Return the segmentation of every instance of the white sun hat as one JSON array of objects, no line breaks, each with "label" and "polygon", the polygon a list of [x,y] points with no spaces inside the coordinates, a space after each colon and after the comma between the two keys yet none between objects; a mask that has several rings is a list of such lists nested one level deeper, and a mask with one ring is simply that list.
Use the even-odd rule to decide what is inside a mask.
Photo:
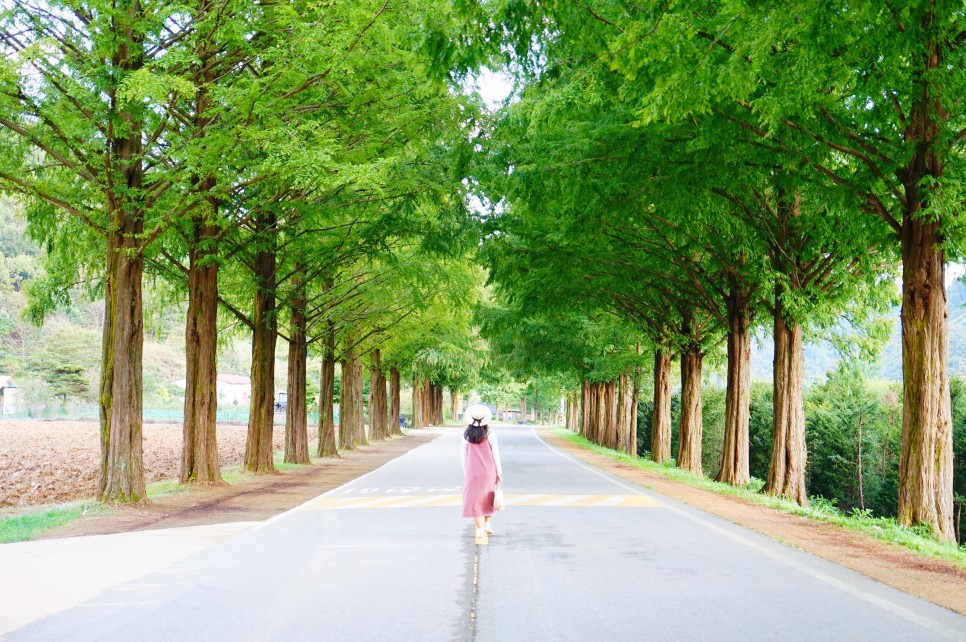
[{"label": "white sun hat", "polygon": [[479,425],[488,425],[492,419],[492,412],[486,405],[480,404],[471,404],[466,409],[464,413],[464,421],[468,426],[478,422]]}]

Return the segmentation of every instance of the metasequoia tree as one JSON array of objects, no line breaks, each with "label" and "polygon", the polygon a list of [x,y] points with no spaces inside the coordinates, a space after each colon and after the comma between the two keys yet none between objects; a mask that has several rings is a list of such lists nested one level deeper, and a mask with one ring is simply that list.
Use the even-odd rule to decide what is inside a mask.
[{"label": "metasequoia tree", "polygon": [[[962,67],[966,15],[958,3],[910,2],[899,7],[883,4],[857,11],[837,3],[796,7],[751,6],[743,2],[722,1],[710,13],[703,3],[683,2],[661,16],[618,17],[611,39],[615,65],[636,83],[642,123],[686,118],[715,111],[731,114],[737,125],[782,152],[783,161],[809,172],[812,181],[854,197],[858,205],[848,229],[877,223],[892,234],[892,250],[902,263],[903,424],[898,515],[901,523],[929,525],[939,537],[952,539],[952,456],[949,399],[945,265],[949,253],[957,257],[962,246],[957,207],[961,197],[957,174],[962,161],[966,113],[958,99],[966,86]],[[639,82],[642,70],[657,82]],[[678,51],[672,60],[663,52]]]},{"label": "metasequoia tree", "polygon": [[168,39],[172,36],[163,7],[136,2],[106,3],[9,2],[0,14],[0,43],[4,59],[0,93],[0,130],[14,153],[5,155],[0,172],[3,189],[19,192],[41,207],[28,211],[28,215],[46,218],[44,227],[53,233],[61,216],[73,217],[100,238],[104,260],[101,281],[105,304],[100,393],[101,456],[98,497],[103,501],[136,502],[144,497],[142,446],[142,385],[141,372],[143,333],[142,286],[145,252],[170,221],[183,213],[185,204],[170,193],[179,168],[172,166],[164,137],[165,115],[153,107],[153,96],[191,91],[177,80],[153,75],[152,70],[167,65]]}]

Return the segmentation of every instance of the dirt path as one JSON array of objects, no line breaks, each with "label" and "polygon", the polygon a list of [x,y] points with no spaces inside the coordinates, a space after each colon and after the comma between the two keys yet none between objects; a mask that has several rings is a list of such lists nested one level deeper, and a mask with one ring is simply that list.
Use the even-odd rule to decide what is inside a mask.
[{"label": "dirt path", "polygon": [[896,588],[957,612],[966,616],[966,572],[949,563],[917,555],[901,547],[876,540],[859,532],[783,513],[736,498],[693,487],[586,450],[562,439],[547,430],[541,430],[540,437],[571,455],[620,477],[652,489],[666,496],[760,533],[790,546],[833,562]]},{"label": "dirt path", "polygon": [[260,521],[289,509],[375,469],[415,448],[436,438],[435,434],[414,431],[404,437],[360,447],[357,451],[344,453],[341,458],[320,460],[312,465],[268,475],[248,475],[232,485],[197,487],[161,496],[146,505],[114,508],[84,517],[68,525],[48,531],[41,538],[55,538],[244,521]]}]

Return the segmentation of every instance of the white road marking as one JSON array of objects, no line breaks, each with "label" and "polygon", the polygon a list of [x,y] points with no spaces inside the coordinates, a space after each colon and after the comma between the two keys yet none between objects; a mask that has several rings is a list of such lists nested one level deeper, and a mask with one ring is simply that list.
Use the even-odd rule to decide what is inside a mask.
[{"label": "white road marking", "polygon": [[[966,640],[966,634],[952,629],[932,619],[914,612],[885,598],[880,597],[816,569],[811,568],[806,564],[781,552],[762,545],[742,535],[713,523],[703,517],[669,505],[664,505],[667,509],[725,537],[737,542],[816,579],[885,610],[897,616],[917,624],[949,639]],[[541,443],[553,452],[621,488],[633,491],[632,487],[622,483],[549,445],[533,429],[532,433]]]}]

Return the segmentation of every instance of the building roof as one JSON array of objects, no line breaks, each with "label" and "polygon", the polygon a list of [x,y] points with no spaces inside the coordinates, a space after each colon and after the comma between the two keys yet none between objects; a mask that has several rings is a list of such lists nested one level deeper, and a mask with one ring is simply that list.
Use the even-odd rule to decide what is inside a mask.
[{"label": "building roof", "polygon": [[17,387],[12,377],[7,375],[0,374],[0,388],[15,388]]}]

